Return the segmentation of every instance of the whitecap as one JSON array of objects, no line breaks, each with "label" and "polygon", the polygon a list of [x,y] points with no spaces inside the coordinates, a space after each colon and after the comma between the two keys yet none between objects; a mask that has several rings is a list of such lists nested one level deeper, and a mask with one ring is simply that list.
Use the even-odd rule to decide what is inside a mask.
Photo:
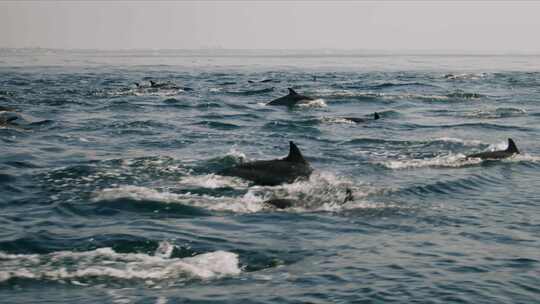
[{"label": "whitecap", "polygon": [[201,279],[210,279],[240,274],[238,255],[232,252],[220,251],[210,252],[187,258],[170,258],[170,255],[149,255],[141,253],[117,253],[113,249],[106,247],[90,251],[79,252],[69,251],[62,251],[38,255],[33,254],[29,255],[0,253],[0,282],[15,278],[58,281],[73,280],[81,284],[88,280],[114,279],[119,280],[142,280],[149,282],[167,280],[177,280],[194,278]]},{"label": "whitecap", "polygon": [[447,155],[443,155],[437,156],[433,158],[417,159],[394,160],[379,162],[378,163],[388,168],[393,169],[408,169],[413,168],[436,167],[446,167],[455,168],[473,165],[483,161],[475,158],[469,159],[463,154],[449,154]]},{"label": "whitecap", "polygon": [[225,187],[238,189],[247,188],[249,184],[248,182],[242,179],[234,177],[224,176],[212,174],[205,175],[200,175],[198,176],[194,175],[186,176],[179,182],[183,185],[199,187],[212,189],[221,188],[225,188]]},{"label": "whitecap", "polygon": [[327,105],[324,99],[323,99],[317,98],[319,99],[309,100],[303,100],[296,104],[297,106],[304,107],[312,107],[316,108],[327,107]]}]

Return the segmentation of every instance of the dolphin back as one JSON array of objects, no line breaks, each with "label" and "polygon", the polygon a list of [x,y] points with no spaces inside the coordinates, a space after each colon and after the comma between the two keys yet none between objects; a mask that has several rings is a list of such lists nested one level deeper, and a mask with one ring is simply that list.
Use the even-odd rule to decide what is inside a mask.
[{"label": "dolphin back", "polygon": [[285,183],[292,183],[298,179],[304,179],[309,178],[313,170],[307,161],[305,160],[297,146],[291,141],[290,144],[290,150],[288,156],[282,159],[266,160],[261,160],[240,164],[230,168],[228,168],[218,172],[219,175],[240,177],[244,179],[252,181],[256,184],[273,186]]},{"label": "dolphin back", "polygon": [[266,104],[269,105],[289,106],[291,107],[295,105],[299,102],[305,100],[314,100],[313,98],[306,96],[298,94],[294,89],[290,88],[288,88],[289,94],[287,95],[273,100]]},{"label": "dolphin back", "polygon": [[510,138],[508,140],[508,145],[507,149],[503,150],[489,152],[485,152],[468,155],[467,158],[493,159],[502,159],[507,158],[520,153],[514,141]]}]

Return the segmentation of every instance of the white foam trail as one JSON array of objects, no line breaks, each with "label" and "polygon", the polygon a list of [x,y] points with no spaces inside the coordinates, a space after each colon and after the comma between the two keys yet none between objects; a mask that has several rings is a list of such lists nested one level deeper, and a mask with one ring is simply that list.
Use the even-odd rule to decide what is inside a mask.
[{"label": "white foam trail", "polygon": [[157,96],[164,97],[175,96],[182,92],[184,92],[184,90],[180,89],[161,89],[159,90],[135,90],[131,93],[136,96]]},{"label": "white foam trail", "polygon": [[290,199],[295,200],[295,205],[286,211],[301,212],[312,212],[327,211],[336,212],[344,209],[344,206],[351,206],[350,203],[344,204],[347,188],[352,190],[355,201],[363,198],[377,191],[376,189],[367,185],[353,185],[352,182],[342,177],[338,177],[329,172],[316,172],[311,175],[309,180],[300,181],[290,184],[285,184],[271,188],[272,192],[264,194],[264,200],[274,197]]},{"label": "white foam trail", "polygon": [[[182,194],[172,193],[139,186],[124,186],[100,190],[94,193],[93,201],[97,203],[101,201],[108,201],[126,198],[136,201],[151,201],[187,205],[215,211],[226,211],[238,213],[250,213],[259,212],[271,208],[263,203],[270,198],[283,198],[295,200],[298,204],[297,208],[291,210],[304,211],[322,211],[327,210],[343,203],[346,193],[345,189],[351,189],[356,199],[364,197],[378,190],[365,185],[361,186],[353,186],[351,182],[343,178],[339,178],[328,172],[317,172],[312,174],[309,180],[301,180],[294,183],[275,186],[254,186],[247,188],[247,183],[240,186],[246,185],[247,192],[243,196],[235,197],[200,195],[188,193]],[[325,204],[332,207],[321,207]],[[201,176],[203,180],[208,176]],[[217,186],[212,182],[210,186]],[[205,185],[205,181],[200,186]]]},{"label": "white foam trail", "polygon": [[188,176],[183,178],[180,182],[181,184],[191,186],[207,188],[211,189],[222,188],[228,187],[238,189],[247,188],[249,184],[248,182],[239,178],[233,177],[224,176],[212,174],[196,176]]},{"label": "white foam trail", "polygon": [[324,89],[317,91],[317,95],[325,96],[342,97],[366,97],[370,98],[393,99],[414,99],[437,100],[448,100],[450,97],[443,95],[426,95],[410,93],[389,93],[366,91],[337,90]]},{"label": "white foam trail", "polygon": [[327,105],[324,99],[323,99],[317,98],[319,99],[311,100],[303,100],[296,104],[297,106],[304,107],[317,107],[315,108],[327,107]]},{"label": "white foam trail", "polygon": [[173,203],[186,205],[203,208],[216,211],[227,211],[239,213],[248,213],[257,212],[264,209],[263,200],[248,192],[244,197],[214,197],[206,195],[198,195],[189,193],[183,194],[178,194],[167,192],[161,192],[151,188],[135,186],[120,186],[122,187],[103,189],[94,193],[93,202],[108,201],[126,198],[138,201],[152,201],[166,203]]},{"label": "white foam trail", "polygon": [[238,254],[222,251],[217,251],[186,258],[170,258],[165,255],[157,255],[153,256],[140,253],[116,253],[112,248],[100,248],[95,250],[83,252],[63,251],[40,255],[5,254],[0,252],[0,283],[13,278],[26,279],[51,280],[57,281],[64,280],[82,280],[105,279],[157,281],[187,279],[191,278],[210,279],[230,275],[236,275],[240,273]]},{"label": "white foam trail", "polygon": [[461,74],[455,74],[445,75],[445,78],[452,80],[476,80],[487,77],[488,75],[488,73],[463,73]]},{"label": "white foam trail", "polygon": [[122,186],[117,188],[109,188],[101,190],[95,193],[93,199],[94,202],[115,200],[123,198],[126,198],[138,201],[146,200],[164,202],[168,203],[181,201],[181,196],[177,194],[166,192],[160,192],[156,190],[150,188],[137,186]]},{"label": "white foam trail", "polygon": [[441,141],[455,143],[460,143],[467,146],[477,146],[482,144],[482,142],[478,140],[466,140],[458,138],[444,137],[439,138],[433,139],[433,141]]},{"label": "white foam trail", "polygon": [[388,168],[393,169],[408,169],[413,168],[436,167],[449,167],[454,168],[467,166],[477,164],[483,161],[479,159],[467,159],[464,154],[451,154],[447,155],[438,156],[433,158],[419,159],[399,160],[393,160],[389,161],[379,162],[378,163]]},{"label": "white foam trail", "polygon": [[321,122],[326,123],[346,124],[350,124],[354,125],[357,124],[353,121],[348,119],[337,117],[324,117],[320,119]]},{"label": "white foam trail", "polygon": [[527,111],[521,108],[495,108],[497,109],[479,110],[475,111],[471,113],[464,114],[465,117],[476,118],[482,118],[493,119],[511,117],[526,115]]}]

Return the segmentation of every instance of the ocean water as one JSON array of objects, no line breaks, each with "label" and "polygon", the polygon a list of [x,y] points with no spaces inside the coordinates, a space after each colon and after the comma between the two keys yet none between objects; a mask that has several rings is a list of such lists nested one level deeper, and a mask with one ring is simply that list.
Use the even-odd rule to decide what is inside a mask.
[{"label": "ocean water", "polygon": [[[303,51],[66,51],[33,49],[0,50],[0,120],[5,121],[0,127],[0,303],[488,303],[540,303],[540,55],[454,55]],[[217,170],[245,161],[286,156],[290,140],[295,141],[315,171],[309,180],[273,187],[255,186],[241,179],[216,175]],[[499,162],[465,159],[466,154],[505,148],[507,138],[514,138],[522,154]],[[265,106],[268,101],[286,94],[288,86],[317,99],[307,105],[291,108]],[[262,203],[272,197],[298,199],[295,207],[279,211]],[[342,117],[368,118],[377,111],[382,119],[356,124]],[[150,79],[177,85],[158,89],[146,87]],[[342,204],[347,187],[353,190],[355,200]]]}]

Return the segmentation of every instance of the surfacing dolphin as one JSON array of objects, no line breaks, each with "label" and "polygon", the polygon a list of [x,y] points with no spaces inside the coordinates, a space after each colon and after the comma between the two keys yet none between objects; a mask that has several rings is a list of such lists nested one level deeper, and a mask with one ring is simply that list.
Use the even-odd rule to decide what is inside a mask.
[{"label": "surfacing dolphin", "polygon": [[315,100],[314,98],[298,94],[298,93],[291,88],[288,88],[289,92],[289,94],[285,96],[278,98],[267,103],[267,105],[280,106],[286,106],[290,107],[294,106],[299,103],[303,103],[302,102]]},{"label": "surfacing dolphin", "polygon": [[2,107],[0,111],[0,125],[18,125],[19,123],[24,121],[24,120],[21,115],[20,115],[16,112],[8,111],[12,108]]},{"label": "surfacing dolphin", "polygon": [[[344,117],[342,118],[356,123],[364,123],[369,121],[370,119],[354,117]],[[375,120],[376,120],[380,119],[380,115],[376,112],[374,112],[372,119]]]},{"label": "surfacing dolphin", "polygon": [[157,89],[155,90],[164,89],[168,89],[173,90],[180,89],[184,91],[192,91],[193,89],[189,87],[181,87],[174,83],[170,81],[164,82],[157,82],[153,80],[149,80],[149,85],[150,86],[142,84],[138,82],[134,82],[135,86],[136,85],[137,89]]},{"label": "surfacing dolphin", "polygon": [[290,150],[288,156],[282,159],[266,160],[262,160],[244,163],[218,172],[219,175],[228,176],[234,176],[249,180],[258,185],[273,186],[279,185],[285,183],[292,183],[298,179],[308,179],[313,170],[307,161],[305,160],[297,146],[291,141],[290,144]]},{"label": "surfacing dolphin", "polygon": [[[284,209],[292,207],[296,205],[298,205],[299,201],[298,200],[290,199],[286,199],[274,198],[268,200],[264,202],[265,205],[278,209]],[[346,191],[346,196],[344,200],[341,204],[342,205],[350,201],[353,201],[354,199],[351,189],[347,188]]]},{"label": "surfacing dolphin", "polygon": [[494,160],[508,158],[520,153],[514,141],[510,138],[508,138],[508,146],[506,150],[502,150],[472,154],[466,156],[467,159],[474,158],[479,158],[483,160]]}]

